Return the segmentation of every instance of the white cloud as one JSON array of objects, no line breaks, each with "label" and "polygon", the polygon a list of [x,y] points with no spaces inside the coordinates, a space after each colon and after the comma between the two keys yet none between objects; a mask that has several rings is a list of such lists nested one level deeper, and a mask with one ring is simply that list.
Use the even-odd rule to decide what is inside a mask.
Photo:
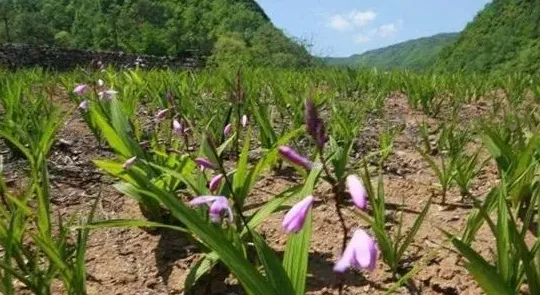
[{"label": "white cloud", "polygon": [[370,10],[365,11],[353,10],[348,14],[349,19],[356,25],[359,26],[364,26],[368,24],[376,19],[377,15],[374,11]]},{"label": "white cloud", "polygon": [[331,16],[328,20],[327,26],[338,31],[342,32],[352,30],[356,27],[362,27],[367,25],[372,22],[376,19],[377,15],[374,11],[370,10],[362,11],[356,9],[344,14],[336,14]]},{"label": "white cloud", "polygon": [[352,24],[340,14],[339,14],[331,16],[328,23],[329,27],[334,29],[338,31],[346,31],[352,29]]},{"label": "white cloud", "polygon": [[355,43],[359,44],[363,44],[368,43],[372,41],[372,38],[370,36],[364,35],[359,35],[355,37]]},{"label": "white cloud", "polygon": [[390,37],[396,34],[398,30],[398,28],[395,23],[392,23],[388,24],[382,25],[378,28],[377,33],[380,37],[385,38]]}]

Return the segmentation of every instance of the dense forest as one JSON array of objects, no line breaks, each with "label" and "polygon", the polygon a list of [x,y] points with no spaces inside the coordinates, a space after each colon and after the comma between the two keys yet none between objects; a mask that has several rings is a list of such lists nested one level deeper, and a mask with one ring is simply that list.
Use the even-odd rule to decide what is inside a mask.
[{"label": "dense forest", "polygon": [[441,52],[440,59],[437,64],[437,68],[444,71],[453,71],[460,70],[468,72],[513,72],[518,71],[532,73],[540,73],[540,0],[494,0],[481,11],[471,23],[469,23],[456,42]]},{"label": "dense forest", "polygon": [[444,47],[452,44],[458,37],[459,33],[445,33],[427,37],[408,41],[387,47],[366,52],[365,53],[345,58],[325,58],[326,64],[337,65],[343,65],[361,67],[374,67],[387,70],[396,69],[424,70],[432,68],[435,64],[438,55]]},{"label": "dense forest", "polygon": [[0,42],[23,43],[41,45],[51,45],[72,48],[99,50],[115,50],[156,55],[182,55],[188,52],[195,52],[202,57],[207,57],[209,64],[235,65],[240,62],[245,65],[288,67],[300,67],[310,65],[313,61],[309,53],[299,40],[294,40],[285,35],[282,31],[274,27],[268,17],[254,0],[0,0]]}]

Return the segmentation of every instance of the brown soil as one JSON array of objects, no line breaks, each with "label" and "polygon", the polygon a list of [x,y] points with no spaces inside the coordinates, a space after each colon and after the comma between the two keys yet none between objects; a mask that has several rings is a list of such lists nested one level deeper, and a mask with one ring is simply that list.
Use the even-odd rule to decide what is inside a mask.
[{"label": "brown soil", "polygon": [[[449,192],[448,201],[455,206],[441,206],[435,177],[415,147],[419,141],[419,123],[425,120],[432,125],[437,124],[435,120],[409,108],[403,95],[395,95],[387,100],[385,116],[381,119],[370,120],[359,141],[359,156],[374,151],[378,148],[378,134],[387,122],[403,131],[396,138],[393,153],[385,166],[384,185],[388,203],[388,215],[398,220],[402,211],[404,227],[408,229],[429,198],[435,196],[435,201],[407,256],[410,267],[420,262],[426,265],[414,278],[415,287],[420,294],[483,294],[463,267],[458,255],[452,252],[437,227],[457,232],[462,229],[471,208],[460,202],[459,190],[454,189]],[[183,285],[189,269],[200,257],[196,249],[177,233],[166,231],[150,232],[138,229],[93,230],[90,237],[87,254],[88,278],[88,294],[184,294]],[[116,192],[112,185],[115,181],[100,173],[92,163],[93,159],[114,157],[110,152],[98,148],[95,140],[76,110],[57,136],[57,140],[50,158],[50,169],[53,186],[53,202],[55,213],[67,216],[73,214],[84,216],[99,194],[101,198],[96,219],[143,218],[135,201]],[[329,187],[323,186],[316,189],[315,196],[322,200],[314,208],[313,236],[311,247],[307,294],[338,294],[337,286],[342,279],[345,283],[344,294],[382,294],[396,282],[381,261],[373,273],[351,271],[342,277],[335,275],[331,270],[341,250],[342,231],[330,195]],[[259,182],[247,205],[260,204],[295,183],[298,179],[269,176]],[[282,214],[275,214],[259,228],[275,249],[281,251],[284,247],[286,236],[282,231],[280,225]],[[231,278],[223,280],[209,280],[193,294],[242,294],[238,285]],[[5,156],[5,177],[14,189],[22,186],[24,161],[13,159],[3,146],[0,150]],[[497,181],[497,171],[492,162],[482,172],[471,192],[480,199]],[[477,236],[476,248],[488,257],[494,237],[483,228]],[[365,226],[355,214],[352,205],[344,214],[349,229]],[[410,294],[410,290],[403,287],[396,292],[400,294]],[[395,228],[397,224],[391,224],[389,228]]]}]

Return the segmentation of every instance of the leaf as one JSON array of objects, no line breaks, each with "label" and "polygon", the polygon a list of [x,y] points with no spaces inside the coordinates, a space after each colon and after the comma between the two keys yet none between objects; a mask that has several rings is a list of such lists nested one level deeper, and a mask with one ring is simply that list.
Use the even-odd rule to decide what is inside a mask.
[{"label": "leaf", "polygon": [[[287,245],[285,251],[285,256],[283,264],[294,287],[295,294],[299,295],[303,295],[305,290],[305,284],[307,275],[309,248],[312,231],[311,224],[312,224],[311,217],[312,215],[310,210],[302,230],[298,233],[289,235]],[[301,198],[312,194],[314,187],[323,168],[320,163],[314,166],[308,177],[302,190],[299,194]]]},{"label": "leaf", "polygon": [[236,165],[237,169],[233,179],[233,187],[234,195],[238,198],[237,202],[239,202],[241,208],[243,204],[245,198],[248,191],[243,188],[248,186],[246,184],[248,180],[246,176],[248,168],[248,158],[250,146],[251,134],[251,128],[244,139],[244,144],[240,156]]},{"label": "leaf", "polygon": [[441,230],[450,240],[459,253],[465,257],[468,261],[466,267],[473,276],[478,284],[487,295],[512,295],[514,293],[505,282],[504,278],[498,274],[495,267],[491,265],[481,256],[466,244],[443,230]]},{"label": "leaf", "polygon": [[306,220],[302,230],[296,234],[289,235],[284,258],[283,265],[293,285],[294,289],[296,295],[304,295],[306,278],[307,278],[308,261],[309,253],[309,247],[312,230],[312,216],[311,209],[306,218]]},{"label": "leaf", "polygon": [[[506,281],[510,281],[511,277],[510,268],[510,262],[509,262],[511,253],[509,251],[510,241],[508,223],[508,219],[505,195],[501,192],[498,197],[498,214],[496,228],[496,232],[494,232],[496,239],[498,268],[501,275]],[[516,239],[519,237],[515,237]]]},{"label": "leaf", "polygon": [[[432,202],[432,197],[430,197],[424,208],[420,214],[416,219],[412,227],[409,231],[402,245],[398,248],[397,252],[396,257],[397,260],[401,260],[402,257],[408,247],[412,242],[417,233],[421,226],[428,212]],[[396,247],[398,246],[397,244]]]},{"label": "leaf", "polygon": [[273,249],[269,247],[263,238],[256,232],[252,232],[253,242],[257,250],[258,255],[260,260],[264,267],[267,276],[270,282],[274,287],[278,291],[282,294],[295,294],[292,283],[287,274],[280,260],[277,256]]},{"label": "leaf", "polygon": [[184,228],[177,226],[169,225],[161,223],[148,221],[144,220],[126,219],[112,219],[114,220],[109,220],[93,222],[83,225],[73,226],[74,229],[92,229],[115,228],[152,228],[156,227],[161,228],[165,228],[185,233],[190,235],[190,232]]},{"label": "leaf", "polygon": [[126,159],[132,157],[133,155],[130,148],[122,139],[122,138],[113,128],[107,121],[105,117],[100,112],[97,107],[90,107],[89,111],[92,118],[97,127],[102,133],[107,142],[111,147],[114,151],[121,155]]},{"label": "leaf", "polygon": [[204,254],[204,256],[196,262],[194,266],[190,270],[188,274],[184,283],[184,288],[187,294],[189,294],[189,290],[194,287],[197,282],[202,276],[210,271],[219,261],[219,256],[214,251],[210,253]]},{"label": "leaf", "polygon": [[[281,193],[268,202],[260,209],[252,215],[248,223],[249,229],[254,229],[258,227],[265,219],[273,213],[284,203],[292,197],[298,194],[302,186],[299,185],[291,188]],[[248,233],[245,228],[242,233],[243,234]]]}]

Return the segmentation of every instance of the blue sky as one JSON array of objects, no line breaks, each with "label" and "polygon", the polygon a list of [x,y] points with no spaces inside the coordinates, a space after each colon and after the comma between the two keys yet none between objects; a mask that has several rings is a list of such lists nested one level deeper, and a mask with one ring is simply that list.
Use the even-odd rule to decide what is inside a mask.
[{"label": "blue sky", "polygon": [[346,56],[420,37],[428,36],[443,32],[454,32],[462,30],[489,1],[488,0],[342,0],[256,0],[269,16],[274,24],[290,35],[305,39],[314,45],[313,54],[321,56]]}]

